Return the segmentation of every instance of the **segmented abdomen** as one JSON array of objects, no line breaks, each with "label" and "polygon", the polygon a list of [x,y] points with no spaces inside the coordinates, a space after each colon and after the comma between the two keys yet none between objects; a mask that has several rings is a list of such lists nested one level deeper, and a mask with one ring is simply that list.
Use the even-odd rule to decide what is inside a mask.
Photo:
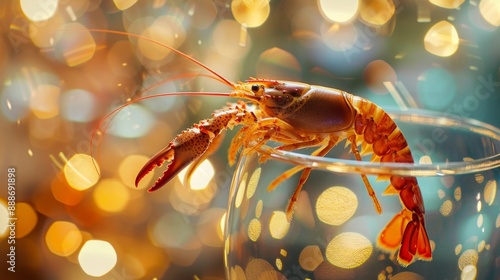
[{"label": "segmented abdomen", "polygon": [[[381,232],[377,244],[382,248],[392,252],[399,250],[398,259],[399,263],[406,266],[415,259],[432,260],[432,254],[429,240],[426,232],[424,218],[425,209],[423,200],[416,177],[405,177],[393,175],[387,178],[391,181],[384,194],[398,194],[404,209],[394,217]],[[413,163],[413,158],[407,142],[402,133],[389,115],[374,103],[356,96],[348,96],[357,111],[353,125],[356,136],[356,142],[362,146],[362,153],[374,152],[371,161]]]}]

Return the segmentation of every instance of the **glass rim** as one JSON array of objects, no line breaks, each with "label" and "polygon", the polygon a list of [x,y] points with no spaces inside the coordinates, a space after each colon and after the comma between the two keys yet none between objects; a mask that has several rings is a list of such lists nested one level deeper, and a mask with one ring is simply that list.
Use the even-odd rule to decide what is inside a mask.
[{"label": "glass rim", "polygon": [[[302,154],[295,152],[277,150],[265,145],[259,148],[274,159],[297,165],[302,165],[308,168],[321,169],[339,173],[353,173],[374,175],[387,174],[393,175],[427,177],[466,174],[475,173],[496,168],[500,166],[500,153],[478,159],[473,159],[469,161],[439,162],[435,162],[427,164],[419,163],[385,163],[365,161],[358,161],[354,159],[343,159],[327,157],[321,157]],[[471,118],[464,117],[427,110],[419,109],[412,109],[402,110],[391,109],[386,111],[394,121],[398,121],[418,123],[424,125],[439,125],[444,128],[449,127],[459,126],[478,135],[480,135],[500,142],[500,130],[494,126]]]}]

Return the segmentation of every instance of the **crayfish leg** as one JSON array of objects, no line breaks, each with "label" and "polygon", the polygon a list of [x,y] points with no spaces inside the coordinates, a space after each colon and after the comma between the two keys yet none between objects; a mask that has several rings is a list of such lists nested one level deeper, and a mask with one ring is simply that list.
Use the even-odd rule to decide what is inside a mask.
[{"label": "crayfish leg", "polygon": [[[377,197],[366,175],[365,174],[361,174],[361,176],[366,188],[369,195],[372,199],[375,208],[378,214],[382,214],[382,209]],[[362,159],[356,143],[356,135],[348,136],[348,140],[351,144],[352,153],[353,153],[358,161],[362,161]]]}]

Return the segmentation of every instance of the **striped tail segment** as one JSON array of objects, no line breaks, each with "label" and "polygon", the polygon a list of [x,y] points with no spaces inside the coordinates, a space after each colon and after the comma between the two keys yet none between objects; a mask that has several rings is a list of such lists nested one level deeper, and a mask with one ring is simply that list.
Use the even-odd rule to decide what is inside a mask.
[{"label": "striped tail segment", "polygon": [[[399,249],[397,260],[403,266],[407,266],[415,260],[423,260],[428,261],[432,260],[432,252],[425,226],[424,216],[425,212],[424,203],[416,177],[409,177],[380,175],[376,180],[391,180],[383,195],[399,195],[401,203],[403,207],[402,211],[394,216],[381,232],[377,241],[377,247],[394,254]],[[407,142],[402,133],[388,114],[375,104],[356,96],[350,96],[351,101],[357,112],[355,119],[354,128],[356,135],[356,143],[362,146],[361,154],[373,153],[371,161],[380,162],[390,162],[413,163],[413,158]]]}]

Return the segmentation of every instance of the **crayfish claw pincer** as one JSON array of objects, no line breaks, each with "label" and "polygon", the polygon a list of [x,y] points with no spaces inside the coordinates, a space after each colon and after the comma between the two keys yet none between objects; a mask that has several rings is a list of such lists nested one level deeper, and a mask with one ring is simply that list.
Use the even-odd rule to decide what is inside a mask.
[{"label": "crayfish claw pincer", "polygon": [[145,176],[156,168],[162,166],[164,162],[168,162],[167,168],[150,189],[148,189],[148,192],[153,192],[165,185],[172,179],[182,170],[192,162],[202,156],[210,145],[213,137],[206,133],[201,132],[198,127],[195,126],[184,131],[171,141],[168,146],[161,150],[146,163],[139,172],[134,183],[137,187],[139,183]]}]

